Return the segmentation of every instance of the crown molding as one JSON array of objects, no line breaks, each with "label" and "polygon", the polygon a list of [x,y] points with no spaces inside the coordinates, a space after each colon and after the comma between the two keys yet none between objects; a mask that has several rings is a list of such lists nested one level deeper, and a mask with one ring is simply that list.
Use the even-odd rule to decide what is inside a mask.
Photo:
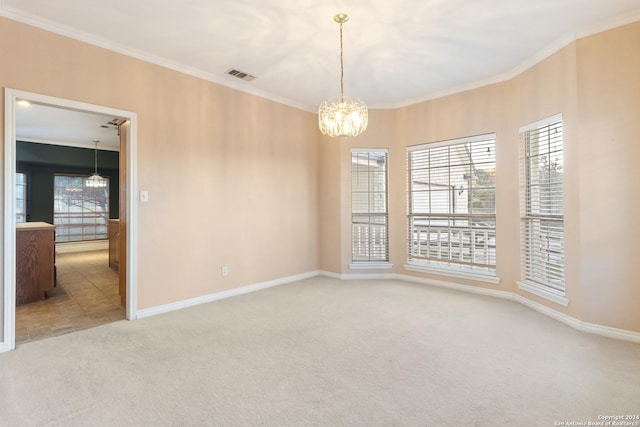
[{"label": "crown molding", "polygon": [[248,86],[239,82],[233,81],[223,76],[218,76],[193,67],[189,67],[148,53],[119,44],[107,39],[102,38],[43,19],[34,17],[23,13],[12,8],[6,7],[4,0],[0,0],[0,16],[60,35],[99,47],[130,57],[150,63],[223,86],[295,108],[310,112],[317,112],[316,108],[258,89]]},{"label": "crown molding", "polygon": [[610,18],[582,28],[575,32],[575,39],[580,39],[632,23],[640,20],[640,7],[639,9],[623,14],[615,16]]},{"label": "crown molding", "polygon": [[443,90],[434,92],[402,101],[393,103],[383,103],[372,105],[371,108],[386,109],[395,109],[410,106],[467,91],[511,80],[542,61],[574,42],[580,39],[638,21],[640,21],[640,9],[614,17],[583,28],[576,32],[566,34],[552,43],[548,45],[526,60],[505,73],[485,79],[479,80],[461,85],[450,87]]},{"label": "crown molding", "polygon": [[[317,113],[317,106],[308,105],[258,89],[246,85],[196,68],[190,67],[135,49],[83,32],[43,19],[34,17],[7,6],[5,0],[0,0],[0,16],[80,41],[166,68],[249,94],[308,112]],[[369,103],[369,109],[395,109],[413,105],[510,80],[572,43],[579,39],[631,23],[640,20],[640,8],[638,10],[619,15],[585,27],[573,33],[566,34],[503,74],[447,88],[401,101],[393,102]]]}]

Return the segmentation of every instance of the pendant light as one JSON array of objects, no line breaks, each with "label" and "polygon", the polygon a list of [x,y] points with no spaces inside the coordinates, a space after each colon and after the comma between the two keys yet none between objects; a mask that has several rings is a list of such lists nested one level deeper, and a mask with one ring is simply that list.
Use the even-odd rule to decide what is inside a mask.
[{"label": "pendant light", "polygon": [[98,140],[94,140],[95,145],[94,162],[94,174],[89,177],[84,184],[88,187],[97,188],[103,188],[107,186],[107,180],[99,175],[97,171],[97,157],[98,151],[97,147],[99,142]]},{"label": "pendant light", "polygon": [[344,77],[343,54],[343,24],[348,21],[349,15],[340,13],[333,18],[340,26],[340,98],[336,99],[332,98],[325,101],[319,106],[318,115],[320,132],[331,137],[346,137],[357,136],[366,130],[368,123],[368,110],[365,104],[357,98],[349,97],[344,96]]}]

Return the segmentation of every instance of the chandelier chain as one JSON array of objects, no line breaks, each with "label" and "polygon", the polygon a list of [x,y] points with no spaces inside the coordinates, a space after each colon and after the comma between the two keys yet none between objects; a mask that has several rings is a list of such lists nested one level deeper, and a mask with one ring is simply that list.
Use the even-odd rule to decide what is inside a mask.
[{"label": "chandelier chain", "polygon": [[341,75],[341,100],[343,103],[344,99],[344,86],[343,55],[343,25],[344,24],[340,23],[340,53]]},{"label": "chandelier chain", "polygon": [[97,176],[97,149],[98,143],[96,142],[95,141],[94,159],[94,172]]}]

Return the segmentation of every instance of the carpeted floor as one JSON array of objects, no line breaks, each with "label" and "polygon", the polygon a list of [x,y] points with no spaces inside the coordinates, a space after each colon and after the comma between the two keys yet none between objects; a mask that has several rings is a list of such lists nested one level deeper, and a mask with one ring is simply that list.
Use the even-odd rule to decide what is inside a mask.
[{"label": "carpeted floor", "polygon": [[124,321],[27,344],[0,356],[0,424],[15,426],[171,426],[202,425],[231,426],[263,425],[384,426],[554,426],[569,422],[597,422],[603,416],[640,414],[640,345],[581,333],[514,302],[397,281],[340,281],[318,276],[311,279],[133,322]]}]

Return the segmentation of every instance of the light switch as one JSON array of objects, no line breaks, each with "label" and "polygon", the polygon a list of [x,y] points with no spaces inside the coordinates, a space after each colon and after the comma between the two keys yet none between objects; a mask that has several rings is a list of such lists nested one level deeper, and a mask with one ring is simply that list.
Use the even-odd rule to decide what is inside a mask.
[{"label": "light switch", "polygon": [[141,191],[140,192],[140,202],[141,202],[145,203],[149,201],[149,196],[148,191],[144,190],[143,190]]}]

